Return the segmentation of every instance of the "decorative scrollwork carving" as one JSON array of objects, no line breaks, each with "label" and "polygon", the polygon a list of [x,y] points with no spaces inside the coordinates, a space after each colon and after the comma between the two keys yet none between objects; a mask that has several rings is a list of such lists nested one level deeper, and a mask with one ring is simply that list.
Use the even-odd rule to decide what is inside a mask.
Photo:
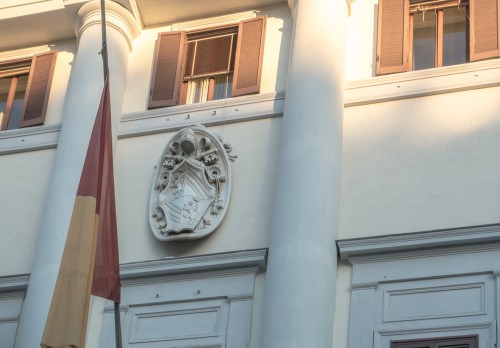
[{"label": "decorative scrollwork carving", "polygon": [[234,161],[237,156],[229,156],[228,153],[232,151],[231,145],[224,142],[220,135],[211,135],[204,126],[197,125],[180,130],[168,143],[160,159],[151,192],[150,215],[150,224],[154,235],[159,239],[164,241],[177,240],[186,240],[200,238],[211,233],[218,227],[225,215],[229,202],[231,187],[231,174],[230,161]]}]

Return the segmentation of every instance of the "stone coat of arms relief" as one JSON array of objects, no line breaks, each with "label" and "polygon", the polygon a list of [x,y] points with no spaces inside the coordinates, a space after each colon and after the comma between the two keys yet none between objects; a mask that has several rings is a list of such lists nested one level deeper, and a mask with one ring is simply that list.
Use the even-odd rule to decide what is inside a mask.
[{"label": "stone coat of arms relief", "polygon": [[203,237],[213,232],[219,225],[223,219],[228,207],[231,189],[231,171],[230,164],[236,157],[229,154],[232,147],[218,135],[211,135],[204,126],[197,125],[182,129],[172,137],[166,146],[157,166],[150,198],[150,223],[154,236],[161,241],[190,240]]}]

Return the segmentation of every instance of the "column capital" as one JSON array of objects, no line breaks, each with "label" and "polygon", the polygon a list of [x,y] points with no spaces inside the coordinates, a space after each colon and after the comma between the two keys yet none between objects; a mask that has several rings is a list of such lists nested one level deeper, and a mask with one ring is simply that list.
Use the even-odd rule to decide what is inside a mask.
[{"label": "column capital", "polygon": [[[106,1],[105,5],[106,13],[106,25],[115,29],[123,35],[127,41],[130,50],[132,50],[132,40],[136,38],[140,33],[140,27],[137,21],[129,11],[120,5],[112,1]],[[74,30],[77,37],[79,39],[84,31],[89,27],[95,25],[101,25],[101,15],[100,0],[93,0],[85,4],[79,9],[74,22]]]}]

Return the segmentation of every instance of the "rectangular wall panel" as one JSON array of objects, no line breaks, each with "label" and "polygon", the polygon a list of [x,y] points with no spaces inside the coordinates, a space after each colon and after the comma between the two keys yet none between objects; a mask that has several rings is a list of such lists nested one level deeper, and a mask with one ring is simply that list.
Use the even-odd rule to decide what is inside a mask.
[{"label": "rectangular wall panel", "polygon": [[425,319],[455,317],[459,316],[478,315],[485,313],[484,302],[485,291],[484,284],[469,284],[456,286],[438,287],[391,291],[386,291],[384,302],[384,322],[395,321]]}]

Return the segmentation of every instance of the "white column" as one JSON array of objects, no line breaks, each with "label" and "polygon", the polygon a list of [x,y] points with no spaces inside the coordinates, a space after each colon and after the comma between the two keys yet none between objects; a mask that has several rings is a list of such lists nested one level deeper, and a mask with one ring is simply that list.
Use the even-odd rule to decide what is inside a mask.
[{"label": "white column", "polygon": [[[103,87],[103,70],[102,59],[99,53],[101,49],[101,22],[99,1],[92,1],[81,7],[75,20],[75,29],[78,39],[78,50],[73,63],[63,108],[63,119],[54,166],[43,215],[38,234],[37,248],[34,257],[27,294],[22,310],[16,338],[16,348],[39,347],[49,309],[62,255],[85,156]],[[106,1],[107,39],[109,55],[111,110],[115,135],[118,126],[124,92],[128,58],[131,48],[131,40],[139,34],[139,29],[132,15],[125,9],[114,2]]]},{"label": "white column", "polygon": [[347,6],[344,0],[291,0],[290,4],[293,16],[293,35],[282,128],[280,156],[275,184],[275,200],[273,208],[273,218],[266,279],[261,348],[330,348],[333,344],[333,325],[337,258],[335,242],[338,232],[340,197],[340,185],[344,91],[344,71]]}]

